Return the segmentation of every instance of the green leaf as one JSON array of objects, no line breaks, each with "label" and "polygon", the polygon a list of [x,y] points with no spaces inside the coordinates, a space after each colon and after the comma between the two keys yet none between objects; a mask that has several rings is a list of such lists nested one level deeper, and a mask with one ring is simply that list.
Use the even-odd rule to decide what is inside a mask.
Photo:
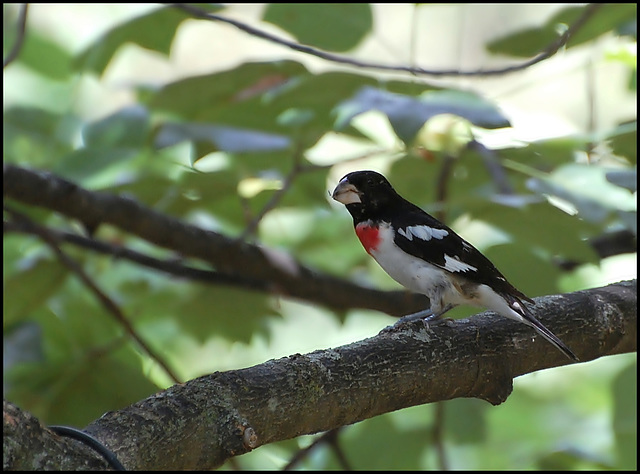
[{"label": "green leaf", "polygon": [[609,134],[607,138],[614,154],[627,158],[631,164],[637,164],[637,123],[635,120],[631,122],[618,125],[611,134]]},{"label": "green leaf", "polygon": [[205,174],[194,172],[184,174],[173,194],[178,193],[167,207],[166,212],[171,215],[186,216],[190,212],[196,210],[205,210],[215,218],[220,219],[225,223],[231,223],[240,227],[246,224],[243,207],[237,191],[239,176],[235,171],[227,170],[222,170]]},{"label": "green leaf", "polygon": [[[349,462],[356,468],[363,471],[392,470],[415,470],[421,468],[420,460],[422,452],[429,445],[429,439],[423,426],[405,428],[393,423],[393,414],[385,414],[385,415],[372,418],[363,421],[341,434],[339,441],[341,446],[346,446]],[[332,455],[328,465],[317,467],[324,470],[335,470],[343,468]],[[401,456],[390,455],[390,453],[402,453]],[[423,405],[418,412],[426,409]]]},{"label": "green leaf", "polygon": [[507,148],[495,151],[501,158],[515,161],[523,164],[530,168],[545,171],[550,171],[559,165],[567,163],[573,163],[576,150],[585,150],[590,142],[590,138],[577,136],[569,136],[533,142],[521,147]]},{"label": "green leaf", "polygon": [[370,4],[352,4],[346,3],[324,4],[315,3],[295,4],[285,4],[273,3],[268,6],[264,13],[263,20],[274,24],[287,31],[303,44],[314,46],[330,51],[344,52],[354,48],[372,31],[373,19]]},{"label": "green leaf", "polygon": [[[559,27],[565,28],[573,24],[583,12],[586,6],[575,7],[571,6],[561,10],[541,26],[524,29],[497,39],[487,44],[487,50],[495,54],[505,54],[518,57],[531,57],[540,53],[563,34]],[[593,40],[636,17],[636,4],[603,4],[570,38],[566,47],[569,48]]]},{"label": "green leaf", "polygon": [[590,452],[582,451],[575,449],[563,449],[543,454],[537,460],[537,469],[543,471],[554,471],[552,472],[583,470],[587,469],[596,470],[610,470],[611,466],[601,460],[598,460],[596,455]]},{"label": "green leaf", "polygon": [[139,357],[132,349],[120,349],[116,354],[106,354],[96,350],[95,355],[87,354],[83,357],[53,360],[41,363],[20,364],[8,373],[8,379],[13,389],[6,395],[11,399],[21,400],[21,407],[30,411],[46,424],[59,424],[84,426],[108,411],[119,409],[148,396],[158,391],[158,387],[144,377]]},{"label": "green leaf", "polygon": [[[235,69],[211,75],[192,78],[171,84],[156,93],[149,104],[156,110],[176,115],[188,122],[205,123],[279,134],[288,137],[301,149],[310,148],[334,125],[332,110],[341,101],[346,99],[365,83],[377,83],[373,79],[353,74],[341,73],[311,74],[300,64],[290,61],[273,63],[248,63]],[[215,149],[203,147],[196,150],[198,157]]]},{"label": "green leaf", "polygon": [[[244,112],[247,116],[251,114],[260,118],[260,114],[256,112],[264,105],[262,98],[265,94],[281,92],[282,88],[293,86],[297,77],[307,74],[306,67],[294,61],[245,63],[233,69],[213,74],[191,77],[168,84],[153,95],[149,105],[155,109],[177,115],[188,121],[222,123],[243,126],[242,124],[229,121],[225,115],[229,110],[236,115],[235,109],[243,108],[248,104],[250,112]],[[248,123],[244,123],[244,127],[260,129],[255,123],[255,119]]]},{"label": "green leaf", "polygon": [[420,98],[421,102],[432,111],[432,115],[436,115],[439,113],[446,113],[460,116],[468,120],[473,124],[487,129],[509,127],[510,124],[508,120],[495,104],[472,92],[449,89],[451,90],[433,91],[424,93]]},{"label": "green leaf", "polygon": [[[575,32],[568,41],[567,48],[573,47],[595,39],[629,23],[637,18],[637,6],[633,3],[626,4],[622,3],[607,3],[601,5],[597,12],[588,19],[586,23]],[[564,24],[568,25],[572,24],[581,12],[570,7],[560,11],[550,20],[550,24]]]},{"label": "green leaf", "polygon": [[120,171],[138,155],[138,151],[130,148],[81,148],[61,157],[52,169],[54,173],[88,188],[95,189],[110,185],[117,177]]},{"label": "green leaf", "polygon": [[51,79],[59,81],[67,80],[71,75],[72,56],[69,52],[45,37],[40,35],[36,29],[29,29],[25,37],[23,46],[18,57],[18,61],[31,69],[35,72]]},{"label": "green leaf", "polygon": [[616,442],[616,448],[618,456],[616,468],[622,470],[633,470],[637,469],[637,364],[633,363],[621,371],[616,377],[612,386],[614,404],[613,409],[613,426]]},{"label": "green leaf", "polygon": [[60,154],[67,153],[72,149],[71,140],[77,129],[75,117],[56,113],[39,108],[31,107],[13,107],[4,111],[3,122],[3,152],[6,161],[34,166],[50,167],[52,163],[56,162]]},{"label": "green leaf", "polygon": [[605,221],[610,215],[612,211],[620,210],[629,211],[635,210],[635,200],[629,192],[613,184],[607,180],[607,173],[617,170],[600,166],[594,166],[578,164],[568,164],[557,168],[545,178],[532,179],[527,183],[529,188],[542,195],[552,195],[572,204],[577,210],[580,216],[585,219],[597,223]]},{"label": "green leaf", "polygon": [[508,121],[496,106],[474,94],[460,91],[431,91],[416,99],[412,97],[391,92],[368,86],[364,86],[353,97],[339,104],[337,127],[341,128],[347,125],[356,116],[371,110],[377,110],[387,115],[396,134],[406,143],[411,142],[417,133],[428,119],[440,114],[451,114],[459,116],[468,120],[475,125],[486,128],[497,128],[510,126]]},{"label": "green leaf", "polygon": [[27,134],[32,138],[36,140],[50,141],[55,134],[62,115],[39,108],[18,106],[10,108],[4,111],[3,118],[4,133],[22,133]]},{"label": "green leaf", "polygon": [[530,297],[555,294],[560,290],[558,280],[562,274],[560,268],[549,259],[536,253],[530,242],[524,245],[519,241],[493,246],[483,251],[485,255],[514,286]]},{"label": "green leaf", "polygon": [[500,205],[480,206],[474,210],[474,217],[485,221],[508,233],[519,243],[544,252],[547,258],[558,256],[569,260],[583,262],[597,262],[598,258],[593,249],[585,240],[601,231],[601,228],[576,217],[567,214],[548,203],[539,203],[517,208]]},{"label": "green leaf", "polygon": [[[126,43],[134,43],[144,48],[168,55],[174,37],[178,27],[184,20],[190,18],[190,15],[175,8],[169,7],[163,7],[149,13],[139,16],[128,21],[121,23],[97,39],[74,59],[74,67],[79,70],[89,70],[101,75],[118,49]],[[211,11],[216,11],[221,7],[210,5],[204,9]]]},{"label": "green leaf", "polygon": [[[147,300],[143,302],[137,299],[135,312],[140,320],[157,321],[169,317],[187,334],[202,343],[213,337],[222,337],[231,341],[237,341],[248,343],[256,332],[266,333],[266,316],[272,316],[276,314],[269,304],[269,296],[262,293],[249,291],[227,286],[174,282],[169,286],[154,288],[146,285],[142,288]],[[141,292],[139,283],[126,285],[128,295],[135,298]]]},{"label": "green leaf", "polygon": [[26,269],[5,280],[3,305],[4,309],[3,323],[5,327],[29,317],[30,313],[45,303],[64,283],[67,269],[57,261],[39,260]]},{"label": "green leaf", "polygon": [[172,146],[183,141],[206,142],[214,145],[213,151],[224,151],[232,153],[257,152],[280,150],[288,148],[292,143],[287,136],[266,133],[253,130],[199,123],[164,123],[159,129],[155,137],[155,147],[160,148]]},{"label": "green leaf", "polygon": [[637,189],[637,169],[631,170],[624,170],[620,171],[618,170],[610,171],[605,174],[607,181],[618,186],[628,189],[630,191],[635,192]]},{"label": "green leaf", "polygon": [[486,412],[489,407],[484,401],[476,399],[454,399],[446,402],[444,406],[444,425],[448,436],[452,441],[463,444],[468,443],[479,443],[486,439],[487,433]]},{"label": "green leaf", "polygon": [[486,49],[493,54],[503,54],[518,57],[528,58],[537,55],[549,45],[549,43],[560,36],[554,28],[535,27],[519,30],[520,31],[496,39],[486,44]]},{"label": "green leaf", "polygon": [[201,341],[214,336],[220,336],[232,341],[249,343],[256,332],[266,333],[266,316],[272,316],[276,314],[269,304],[269,297],[262,293],[246,291],[230,287],[218,287],[207,285],[192,285],[194,290],[187,301],[180,305],[180,311],[179,324],[191,335]]},{"label": "green leaf", "polygon": [[106,147],[116,147],[135,148],[142,147],[145,142],[149,128],[149,114],[146,108],[138,105],[135,105],[123,108],[112,114],[104,118],[86,125],[83,129],[82,134],[85,146],[95,148]]},{"label": "green leaf", "polygon": [[[19,364],[27,362],[43,361],[42,335],[42,331],[39,325],[33,321],[27,320],[4,330],[3,333],[3,369],[6,371]],[[5,391],[9,389],[5,379]]]},{"label": "green leaf", "polygon": [[[332,72],[317,75],[309,73],[301,64],[291,61],[268,63],[246,63],[234,69],[214,74],[186,79],[167,85],[153,96],[149,103],[155,110],[175,115],[188,122],[207,123],[286,135],[301,149],[312,147],[326,132],[334,127],[334,108],[341,102],[346,100],[365,84],[375,85],[379,82],[370,77],[348,73]],[[433,87],[419,86],[409,82],[391,81],[386,85],[392,90],[405,93],[421,93]],[[196,149],[197,159],[215,148],[200,145]],[[353,133],[353,129],[347,129],[348,133]]]}]

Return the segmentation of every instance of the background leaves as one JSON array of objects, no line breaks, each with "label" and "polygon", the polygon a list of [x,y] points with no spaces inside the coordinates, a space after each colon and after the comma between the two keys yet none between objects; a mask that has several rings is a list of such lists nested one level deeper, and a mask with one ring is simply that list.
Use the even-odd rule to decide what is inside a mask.
[{"label": "background leaves", "polygon": [[[345,172],[369,167],[384,172],[400,193],[445,221],[483,251],[514,284],[533,297],[635,277],[635,252],[602,260],[588,241],[617,230],[636,231],[635,5],[603,4],[558,56],[522,73],[480,79],[399,74],[317,60],[235,30],[231,24],[198,19],[178,8],[163,5],[87,33],[79,9],[67,18],[62,7],[31,6],[25,45],[16,60],[5,70],[4,161],[58,174],[94,190],[130,195],[156,210],[228,236],[266,245],[317,270],[379,288],[398,288],[360,249],[345,210],[330,201],[327,193]],[[500,407],[489,407],[476,400],[454,400],[441,406],[416,407],[343,428],[337,440],[352,468],[441,469],[447,459],[453,469],[575,468],[635,468],[635,357],[621,356],[519,378],[513,395]],[[5,397],[47,422],[81,426],[101,415],[150,395],[173,382],[36,237],[4,233],[4,286]],[[388,316],[358,310],[335,314],[325,308],[229,286],[210,286],[152,272],[124,260],[64,246],[96,283],[120,307],[138,333],[186,380],[213,371],[252,365],[272,358],[339,345],[368,337],[390,322]],[[242,20],[248,25],[356,60],[467,71],[502,67],[504,56],[529,58],[541,52],[584,12],[584,6],[536,6],[535,13],[526,6],[448,5],[274,4],[265,6],[199,5],[202,10]],[[242,468],[278,468],[315,438],[303,437],[260,449],[235,460]],[[94,237],[155,257],[205,267],[106,226],[99,226]],[[12,203],[36,222],[56,229],[84,233],[79,224],[49,212]],[[344,468],[327,444],[302,462],[303,469]],[[5,50],[14,43],[16,6],[7,5],[5,11]],[[457,316],[476,312],[462,307]]]}]

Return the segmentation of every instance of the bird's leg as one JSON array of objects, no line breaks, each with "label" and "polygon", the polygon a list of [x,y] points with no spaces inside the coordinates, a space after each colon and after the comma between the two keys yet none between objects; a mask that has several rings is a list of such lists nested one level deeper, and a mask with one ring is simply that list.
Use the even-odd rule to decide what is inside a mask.
[{"label": "bird's leg", "polygon": [[426,327],[428,327],[428,323],[430,322],[439,320],[446,312],[453,308],[453,305],[447,305],[435,314],[431,308],[406,315],[400,318],[393,324],[383,329],[382,332],[389,332],[394,331],[414,321],[421,319]]}]

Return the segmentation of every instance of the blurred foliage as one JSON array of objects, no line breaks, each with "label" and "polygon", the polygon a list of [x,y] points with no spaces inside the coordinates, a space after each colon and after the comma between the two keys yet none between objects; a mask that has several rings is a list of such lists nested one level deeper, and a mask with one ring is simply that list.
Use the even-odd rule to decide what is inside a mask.
[{"label": "blurred foliage", "polygon": [[[236,237],[290,179],[280,200],[248,238],[284,250],[314,268],[372,285],[393,287],[360,249],[344,209],[329,207],[327,193],[342,171],[368,167],[380,168],[403,195],[433,213],[441,212],[447,222],[480,247],[515,284],[531,296],[561,292],[559,259],[586,264],[599,262],[587,239],[618,229],[635,231],[636,119],[629,116],[610,130],[514,142],[480,152],[468,144],[512,126],[498,99],[408,76],[386,79],[371,70],[321,71],[284,56],[282,60],[246,60],[229,69],[182,77],[160,85],[130,83],[131,103],[98,119],[87,119],[69,102],[65,110],[26,103],[4,107],[4,162],[53,172],[90,189],[130,195],[157,210]],[[152,394],[172,382],[37,238],[16,234],[4,235],[4,396],[48,423],[84,425],[108,410],[114,410]],[[534,374],[502,406],[493,408],[474,399],[446,402],[441,443],[455,469],[499,469],[522,468],[569,469],[636,468],[636,361],[624,357],[561,369],[564,378]],[[114,299],[140,335],[187,378],[239,365],[247,359],[233,359],[233,348],[265,347],[275,335],[274,321],[290,320],[286,305],[272,295],[181,281],[105,256],[65,246],[104,292]],[[87,80],[100,80],[127,43],[169,58],[177,33],[191,15],[166,5],[114,26],[78,53],[71,53],[43,31],[29,26],[22,52],[10,67],[24,68],[54,94],[62,84],[67,92]],[[339,441],[351,465],[358,469],[418,469],[442,467],[434,447],[434,407],[416,407],[365,421],[341,431]],[[274,25],[302,43],[332,51],[349,52],[374,34],[374,12],[368,4],[271,4],[263,10],[262,22]],[[582,5],[562,9],[545,23],[500,36],[485,46],[491,53],[527,57],[537,54],[583,11]],[[602,35],[624,36],[635,45],[635,5],[607,4],[588,22],[564,49],[591,47]],[[303,437],[259,449],[234,461],[244,468],[279,468],[313,437]],[[100,227],[96,237],[161,258],[176,257],[115,229]],[[342,467],[325,445],[302,463],[305,468],[334,469]],[[77,225],[46,211],[21,207],[35,221],[58,228],[73,229]],[[16,6],[4,5],[5,56],[16,38]],[[635,79],[635,55],[602,54],[601,60],[616,61]],[[434,121],[443,114],[456,119],[438,130]],[[349,155],[325,143],[332,140],[356,151]],[[443,176],[443,162],[453,161],[452,173]],[[223,6],[203,5],[210,12],[225,13]],[[212,360],[193,364],[202,353]]]}]

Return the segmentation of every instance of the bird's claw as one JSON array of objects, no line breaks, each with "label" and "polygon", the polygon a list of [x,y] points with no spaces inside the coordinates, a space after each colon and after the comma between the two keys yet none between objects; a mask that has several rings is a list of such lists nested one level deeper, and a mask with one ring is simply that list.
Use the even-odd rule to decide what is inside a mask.
[{"label": "bird's claw", "polygon": [[420,320],[425,328],[429,330],[430,324],[439,324],[444,321],[448,324],[454,321],[452,318],[441,318],[430,313],[426,316],[415,317],[420,313],[417,313],[402,317],[393,324],[382,329],[379,334],[387,334],[396,332],[409,326],[416,321]]}]

